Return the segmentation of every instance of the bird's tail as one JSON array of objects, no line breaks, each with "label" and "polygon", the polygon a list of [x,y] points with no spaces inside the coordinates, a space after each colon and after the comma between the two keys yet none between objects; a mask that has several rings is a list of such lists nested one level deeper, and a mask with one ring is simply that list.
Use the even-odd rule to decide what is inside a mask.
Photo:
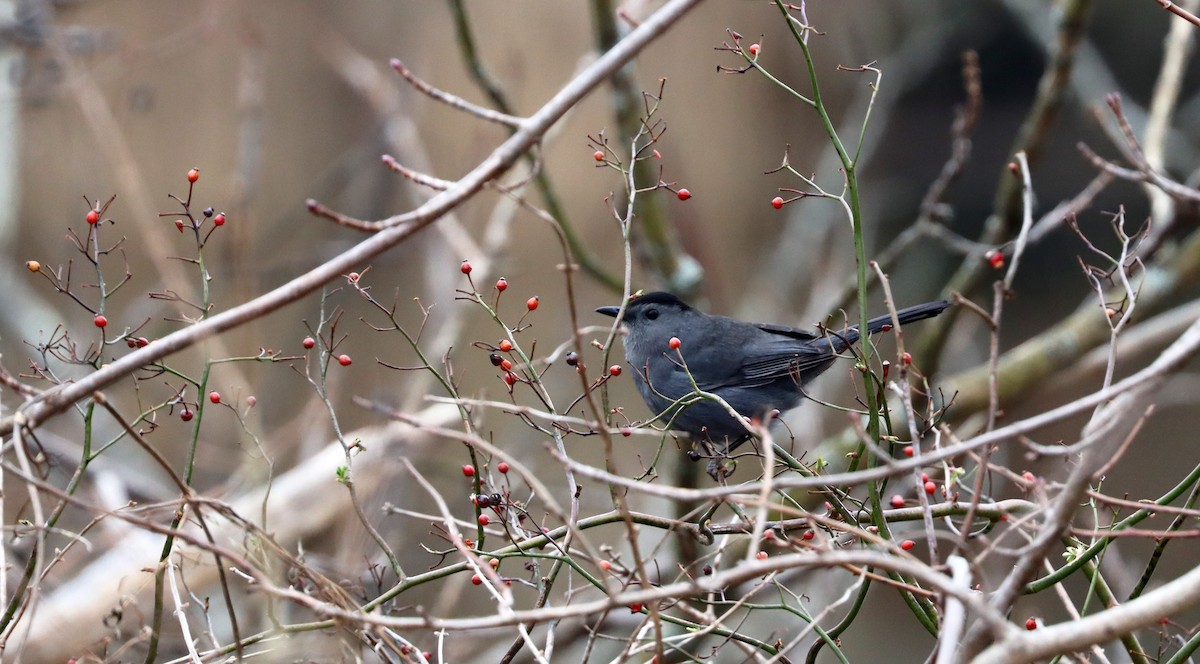
[{"label": "bird's tail", "polygon": [[[938,300],[908,307],[897,311],[897,318],[901,325],[935,317],[952,304],[946,300]],[[873,334],[890,329],[893,324],[891,313],[868,320],[868,334]],[[859,337],[858,328],[851,328],[844,334],[839,336],[844,337],[844,344],[838,342],[837,347],[855,343]]]}]

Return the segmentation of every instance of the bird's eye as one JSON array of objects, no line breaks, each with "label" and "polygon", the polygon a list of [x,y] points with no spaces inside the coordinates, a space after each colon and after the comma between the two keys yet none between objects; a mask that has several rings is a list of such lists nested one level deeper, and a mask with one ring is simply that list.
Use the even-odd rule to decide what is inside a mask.
[{"label": "bird's eye", "polygon": [[658,318],[659,314],[658,310],[653,308],[646,311],[645,317],[650,320],[654,320]]}]

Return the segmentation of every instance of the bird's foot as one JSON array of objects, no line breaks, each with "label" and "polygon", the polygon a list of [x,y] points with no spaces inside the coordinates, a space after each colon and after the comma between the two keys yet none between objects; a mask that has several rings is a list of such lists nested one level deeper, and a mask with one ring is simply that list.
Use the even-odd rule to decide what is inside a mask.
[{"label": "bird's foot", "polygon": [[726,457],[718,457],[716,458],[711,458],[708,463],[706,469],[708,474],[718,483],[732,475],[736,469],[737,462],[734,459]]}]

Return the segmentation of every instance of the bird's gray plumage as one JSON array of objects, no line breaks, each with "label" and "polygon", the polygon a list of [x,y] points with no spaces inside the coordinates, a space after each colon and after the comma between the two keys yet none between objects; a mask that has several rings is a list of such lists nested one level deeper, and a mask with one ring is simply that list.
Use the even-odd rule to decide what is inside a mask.
[{"label": "bird's gray plumage", "polygon": [[[813,332],[779,325],[750,323],[700,312],[670,293],[652,292],[630,300],[621,320],[629,330],[624,340],[626,360],[635,374],[638,388],[649,408],[673,429],[683,431],[703,440],[731,447],[747,437],[746,428],[714,400],[700,399],[685,405],[676,402],[695,394],[695,389],[716,394],[743,417],[762,418],[774,410],[786,411],[800,405],[806,385],[831,366],[837,355],[860,338],[856,327],[820,335]],[[902,309],[896,313],[901,324],[937,316],[950,302],[937,301]],[[892,320],[889,314],[868,321],[869,334],[889,328]],[[619,307],[600,307],[596,312],[616,317]],[[672,336],[681,341],[678,351],[668,347]]]}]

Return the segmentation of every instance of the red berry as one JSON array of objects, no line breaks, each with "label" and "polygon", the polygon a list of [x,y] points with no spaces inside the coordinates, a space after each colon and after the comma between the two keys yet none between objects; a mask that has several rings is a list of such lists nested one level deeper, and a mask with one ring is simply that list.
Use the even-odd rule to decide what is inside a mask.
[{"label": "red berry", "polygon": [[656,159],[660,159],[663,157],[660,153],[656,148],[652,153],[652,157]]},{"label": "red berry", "polygon": [[630,608],[631,613],[639,613],[643,610],[643,605],[639,602],[634,602],[629,605],[629,610]]},{"label": "red berry", "polygon": [[594,152],[593,157],[595,161],[600,162],[604,161],[605,157],[605,152],[598,150]]},{"label": "red berry", "polygon": [[460,269],[463,274],[470,274],[473,268],[471,264],[467,260],[463,260]]},{"label": "red berry", "polygon": [[137,344],[136,339],[132,337],[126,338],[127,347],[132,349],[136,348]]},{"label": "red berry", "polygon": [[506,359],[502,359],[500,364],[500,368],[505,371],[510,371],[512,366],[511,360]]},{"label": "red berry", "polygon": [[803,533],[802,538],[804,540],[811,540],[814,538],[815,534],[813,530],[808,530]]},{"label": "red berry", "polygon": [[510,467],[508,463],[502,461],[497,464],[497,471],[502,474],[506,474],[510,471]]},{"label": "red berry", "polygon": [[302,344],[305,349],[312,349],[316,344],[315,340],[311,337],[304,337]]},{"label": "red berry", "polygon": [[537,310],[539,303],[539,296],[533,296],[527,300],[526,304],[529,311]]},{"label": "red berry", "polygon": [[611,562],[607,560],[602,560],[597,564],[602,570],[606,571],[610,571],[612,566]]},{"label": "red berry", "polygon": [[784,199],[778,196],[772,199],[771,204],[775,209],[781,209],[784,204]]},{"label": "red berry", "polygon": [[495,287],[499,292],[504,292],[508,287],[508,283],[504,277],[502,277],[497,280]]},{"label": "red berry", "polygon": [[682,201],[686,201],[691,198],[691,194],[689,190],[685,188],[678,190],[677,195],[678,199]]},{"label": "red berry", "polygon": [[757,43],[753,43],[748,47],[748,51],[752,57],[757,57],[762,47]]},{"label": "red berry", "polygon": [[184,229],[184,222],[181,220],[176,220],[175,223],[178,231],[182,233]]},{"label": "red berry", "polygon": [[632,428],[627,426],[620,428],[620,434],[624,437],[630,437],[632,434]]},{"label": "red berry", "polygon": [[1019,168],[1016,162],[1009,162],[1007,166],[1011,173],[1015,174],[1019,174]]},{"label": "red berry", "polygon": [[508,340],[501,340],[499,343],[499,350],[506,353],[512,351],[513,347],[512,343]]},{"label": "red berry", "polygon": [[223,213],[218,213],[213,219],[214,225],[219,227],[224,225],[226,221],[226,215]]},{"label": "red berry", "polygon": [[902,361],[907,365],[912,365],[912,358],[911,353],[905,352],[902,355]]},{"label": "red berry", "polygon": [[193,419],[194,413],[189,409],[185,406],[184,410],[180,413],[180,418],[183,422],[187,422]]},{"label": "red berry", "polygon": [[677,337],[671,337],[669,341],[669,347],[672,349],[679,349],[681,345],[681,340]]},{"label": "red berry", "polygon": [[193,168],[187,172],[186,177],[190,183],[194,183],[198,181],[199,177],[199,169]]},{"label": "red berry", "polygon": [[482,579],[478,574],[471,576],[471,583],[478,586],[482,584]]},{"label": "red berry", "polygon": [[136,340],[136,344],[138,348],[143,348],[149,344],[149,340],[143,337],[138,337]]},{"label": "red berry", "polygon": [[95,210],[90,210],[86,216],[86,220],[88,224],[94,225],[98,223],[100,219],[99,213]]},{"label": "red berry", "polygon": [[1037,629],[1037,619],[1031,616],[1025,623],[1025,628],[1030,631]]},{"label": "red berry", "polygon": [[899,545],[903,550],[908,551],[914,548],[915,544],[914,540],[905,540]]},{"label": "red berry", "polygon": [[910,445],[903,448],[903,452],[906,457],[912,457],[914,454],[914,447]]},{"label": "red berry", "polygon": [[249,395],[246,399],[246,403],[248,407],[252,408],[256,406],[257,400],[254,395]]},{"label": "red berry", "polygon": [[756,555],[757,560],[765,560],[768,558],[769,554],[765,551],[760,550]]},{"label": "red berry", "polygon": [[927,481],[924,485],[924,489],[925,493],[931,495],[935,493],[936,489],[936,484],[931,481]]},{"label": "red berry", "polygon": [[513,386],[518,381],[518,377],[513,372],[507,372],[504,376],[504,380],[509,386]]},{"label": "red berry", "polygon": [[221,401],[221,396],[218,391],[213,391],[209,393],[209,399],[211,403],[215,404],[219,404]]},{"label": "red berry", "polygon": [[612,365],[609,369],[609,374],[614,377],[619,376],[622,371],[621,365]]},{"label": "red berry", "polygon": [[985,258],[993,269],[1002,269],[1005,263],[1005,258],[1003,252],[994,250],[990,250],[985,254]]},{"label": "red berry", "polygon": [[337,359],[341,366],[348,366],[352,364],[352,360],[350,356],[346,354],[341,354]]},{"label": "red berry", "polygon": [[904,507],[905,503],[904,498],[899,495],[894,495],[891,499],[891,504],[893,508],[900,508]]},{"label": "red berry", "polygon": [[101,314],[96,314],[93,321],[95,326],[99,328],[104,328],[108,323],[107,318]]},{"label": "red berry", "polygon": [[475,469],[471,464],[467,464],[462,466],[462,472],[465,477],[473,477],[475,473]]},{"label": "red berry", "polygon": [[1033,483],[1036,479],[1033,473],[1029,471],[1024,471],[1022,474],[1022,479],[1029,483]]},{"label": "red berry", "polygon": [[481,514],[478,518],[478,522],[480,526],[485,526],[489,525],[490,521],[490,517],[486,514]]}]

